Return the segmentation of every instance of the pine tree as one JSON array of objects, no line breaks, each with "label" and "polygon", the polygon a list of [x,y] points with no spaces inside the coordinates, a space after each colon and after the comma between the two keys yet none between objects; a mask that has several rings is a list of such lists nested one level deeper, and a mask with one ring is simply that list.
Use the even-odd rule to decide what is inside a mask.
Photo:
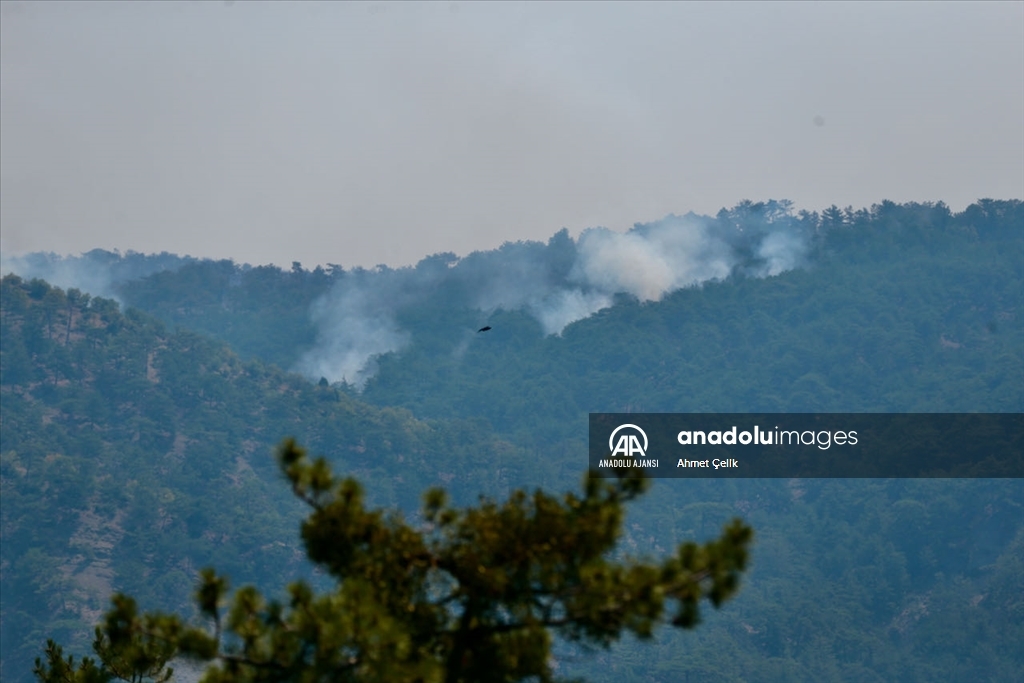
[{"label": "pine tree", "polygon": [[555,633],[571,641],[606,647],[627,631],[647,640],[662,622],[688,629],[698,624],[700,602],[707,597],[716,608],[736,591],[752,537],[751,529],[735,519],[719,539],[700,546],[689,541],[657,564],[617,558],[613,552],[623,523],[624,505],[643,493],[650,482],[639,472],[624,469],[615,480],[586,475],[582,495],[516,491],[502,504],[483,498],[478,506],[460,510],[449,505],[442,489],[431,489],[424,495],[423,522],[412,526],[399,513],[366,509],[361,486],[353,479],[335,477],[324,458],[313,460],[291,439],[279,450],[279,462],[296,495],[312,509],[301,530],[308,556],[338,581],[335,590],[318,595],[303,581],[289,585],[287,602],[269,601],[253,587],[242,587],[228,600],[228,579],[204,569],[195,598],[206,625],[190,625],[175,614],[140,614],[133,598],[117,594],[93,642],[99,661],[64,659],[61,648],[50,641],[45,663],[37,659],[36,676],[44,683],[90,683],[109,680],[163,681],[171,677],[168,662],[179,655],[207,662],[204,682],[323,681],[438,683],[489,681],[553,680],[551,645]]}]

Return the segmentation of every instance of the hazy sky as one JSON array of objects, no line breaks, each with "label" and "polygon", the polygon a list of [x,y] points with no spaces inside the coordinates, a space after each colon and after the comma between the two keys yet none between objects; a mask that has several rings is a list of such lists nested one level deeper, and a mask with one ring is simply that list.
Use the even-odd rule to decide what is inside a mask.
[{"label": "hazy sky", "polygon": [[112,3],[0,2],[0,247],[8,254],[39,250],[76,253],[98,247],[178,253],[277,264],[405,265],[442,250],[463,254],[520,239],[546,239],[564,225],[572,234],[596,224],[619,230],[672,213],[713,213],[742,199],[787,198],[806,209],[896,201],[944,200],[956,211],[979,197],[1020,198],[1024,193],[1024,3],[581,3],[272,3],[226,2]]}]

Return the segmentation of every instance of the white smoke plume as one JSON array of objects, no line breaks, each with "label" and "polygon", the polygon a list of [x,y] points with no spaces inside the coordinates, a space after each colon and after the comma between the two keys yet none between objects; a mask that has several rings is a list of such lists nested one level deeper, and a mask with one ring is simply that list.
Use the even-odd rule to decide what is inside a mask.
[{"label": "white smoke plume", "polygon": [[570,324],[611,306],[613,302],[612,297],[605,293],[594,291],[585,292],[579,289],[562,289],[540,299],[530,302],[526,308],[540,323],[546,335],[559,334]]},{"label": "white smoke plume", "polygon": [[[587,229],[574,241],[564,229],[545,245],[537,242],[506,244],[496,251],[473,253],[460,260],[452,254],[440,254],[423,260],[414,268],[359,273],[360,277],[340,280],[329,295],[317,302],[310,314],[320,331],[318,344],[305,355],[297,369],[310,377],[343,380],[360,387],[375,371],[375,356],[400,349],[412,341],[397,322],[403,310],[442,302],[450,310],[461,307],[479,310],[483,320],[498,310],[524,310],[535,318],[546,335],[559,335],[571,324],[613,305],[616,295],[630,295],[641,301],[657,301],[677,290],[739,274],[756,277],[772,276],[799,266],[807,254],[809,239],[789,215],[787,203],[752,204],[747,201],[713,219],[694,215],[673,216],[620,233],[602,228]],[[452,356],[459,359],[477,337],[468,328],[451,345]]]},{"label": "white smoke plume", "polygon": [[765,262],[763,267],[759,273],[762,276],[774,276],[797,267],[805,257],[808,245],[806,240],[795,234],[779,231],[765,235],[759,247],[758,254]]},{"label": "white smoke plume", "polygon": [[591,229],[581,234],[578,243],[578,261],[574,279],[607,294],[628,293],[643,301],[658,301],[666,294],[680,288],[728,276],[735,262],[728,244],[708,234],[707,227],[693,219],[671,217],[643,231],[635,230],[624,234],[602,229]]},{"label": "white smoke plume", "polygon": [[302,356],[294,369],[312,378],[324,377],[332,381],[342,381],[362,389],[368,378],[376,372],[374,357],[380,354],[399,350],[409,342],[409,335],[398,328],[393,311],[383,300],[380,293],[357,285],[341,288],[337,287],[312,305],[310,314],[319,331],[316,345]]}]

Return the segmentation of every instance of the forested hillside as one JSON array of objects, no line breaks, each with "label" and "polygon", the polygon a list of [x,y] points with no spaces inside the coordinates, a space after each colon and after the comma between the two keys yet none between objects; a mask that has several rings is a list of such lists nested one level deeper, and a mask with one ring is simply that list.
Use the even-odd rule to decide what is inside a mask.
[{"label": "forested hillside", "polygon": [[511,310],[494,314],[486,343],[473,344],[462,354],[452,354],[458,336],[450,334],[445,354],[436,343],[411,343],[407,351],[385,355],[362,395],[379,404],[406,406],[419,415],[472,415],[487,418],[500,432],[536,435],[542,440],[580,432],[587,412],[1016,412],[1024,406],[1024,216],[1020,202],[1007,202],[992,219],[970,218],[974,210],[956,217],[934,207],[877,207],[873,213],[848,213],[836,224],[818,219],[816,246],[806,265],[766,279],[739,276],[673,292],[657,303],[627,300],[567,327],[560,336],[544,336],[529,317]]},{"label": "forested hillside", "polygon": [[495,439],[471,422],[423,423],[402,410],[372,408],[329,387],[317,386],[257,361],[243,362],[225,346],[186,331],[169,332],[161,323],[132,309],[122,315],[113,301],[51,287],[45,281],[2,278],[0,420],[2,523],[2,679],[25,681],[46,637],[55,637],[81,649],[114,590],[128,591],[146,605],[167,609],[187,607],[198,568],[213,564],[242,582],[278,587],[282,578],[310,573],[296,533],[303,511],[282,481],[270,453],[285,435],[295,435],[347,471],[374,483],[367,493],[373,504],[416,508],[424,485],[444,485],[462,499],[511,475],[494,461],[522,462],[515,447]]},{"label": "forested hillside", "polygon": [[[523,243],[461,258],[442,253],[411,268],[374,270],[246,268],[229,262],[189,261],[110,286],[127,307],[25,278],[4,277],[0,362],[3,522],[3,680],[22,680],[48,635],[81,647],[110,590],[131,592],[145,608],[181,608],[199,566],[214,565],[234,578],[274,588],[305,571],[294,533],[301,515],[273,468],[268,449],[288,434],[362,479],[374,502],[411,509],[427,485],[443,484],[464,500],[524,485],[573,490],[585,465],[587,412],[1019,412],[1024,410],[1024,203],[985,200],[956,215],[940,204],[879,204],[870,210],[791,214],[785,203],[741,204],[712,218],[689,216],[634,228],[625,243],[600,232],[574,240],[559,232],[547,244]],[[594,656],[562,646],[558,674],[628,681],[1019,681],[1024,669],[1024,484],[1019,480],[660,480],[629,518],[626,551],[654,555],[686,538],[707,539],[740,514],[756,530],[751,570],[735,600],[692,633],[659,633],[657,644],[623,644]],[[722,267],[709,270],[676,258],[687,278],[609,279],[595,264],[632,266],[649,275],[651,248],[693,247]],[[605,242],[638,260],[603,262]],[[307,379],[284,373],[272,364],[306,372]]]}]

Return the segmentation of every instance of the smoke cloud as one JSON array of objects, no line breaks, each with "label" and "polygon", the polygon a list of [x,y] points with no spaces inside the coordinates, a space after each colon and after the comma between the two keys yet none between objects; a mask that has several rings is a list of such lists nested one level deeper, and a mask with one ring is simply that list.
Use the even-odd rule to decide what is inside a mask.
[{"label": "smoke cloud", "polygon": [[394,316],[395,311],[380,291],[358,284],[349,283],[347,287],[335,287],[331,292],[314,303],[311,308],[311,318],[319,329],[317,345],[301,357],[295,369],[312,378],[326,377],[331,381],[342,381],[361,388],[376,369],[373,359],[380,354],[399,350],[409,342],[409,335],[400,330]]},{"label": "smoke cloud", "polygon": [[613,302],[612,297],[605,293],[593,291],[587,292],[577,289],[570,290],[559,290],[548,296],[530,303],[528,309],[541,324],[545,334],[560,334],[563,329],[573,322],[586,318],[600,310],[610,307]]},{"label": "smoke cloud", "polygon": [[[539,242],[507,243],[497,250],[473,253],[461,259],[449,253],[428,257],[412,268],[359,271],[359,277],[343,279],[314,305],[311,315],[320,332],[318,344],[306,354],[295,369],[315,379],[321,376],[362,387],[375,370],[374,357],[401,349],[415,341],[397,323],[404,311],[414,308],[444,310],[471,308],[482,312],[482,320],[499,310],[524,310],[536,319],[546,335],[560,335],[572,323],[613,305],[616,296],[629,295],[642,302],[657,301],[679,289],[738,275],[753,277],[773,276],[799,266],[808,254],[809,236],[789,213],[789,202],[743,203],[712,218],[694,215],[670,216],[654,223],[638,224],[625,234],[598,227],[586,230],[574,241],[564,229],[544,244]],[[452,357],[460,358],[476,337],[465,330],[451,346]]]},{"label": "smoke cloud", "polygon": [[592,229],[582,233],[578,244],[579,258],[575,275],[577,279],[608,294],[624,293],[632,295],[642,301],[656,301],[676,289],[728,276],[735,262],[728,244],[708,233],[707,227],[700,220],[671,217],[644,229],[639,229],[623,234],[603,229]]}]

